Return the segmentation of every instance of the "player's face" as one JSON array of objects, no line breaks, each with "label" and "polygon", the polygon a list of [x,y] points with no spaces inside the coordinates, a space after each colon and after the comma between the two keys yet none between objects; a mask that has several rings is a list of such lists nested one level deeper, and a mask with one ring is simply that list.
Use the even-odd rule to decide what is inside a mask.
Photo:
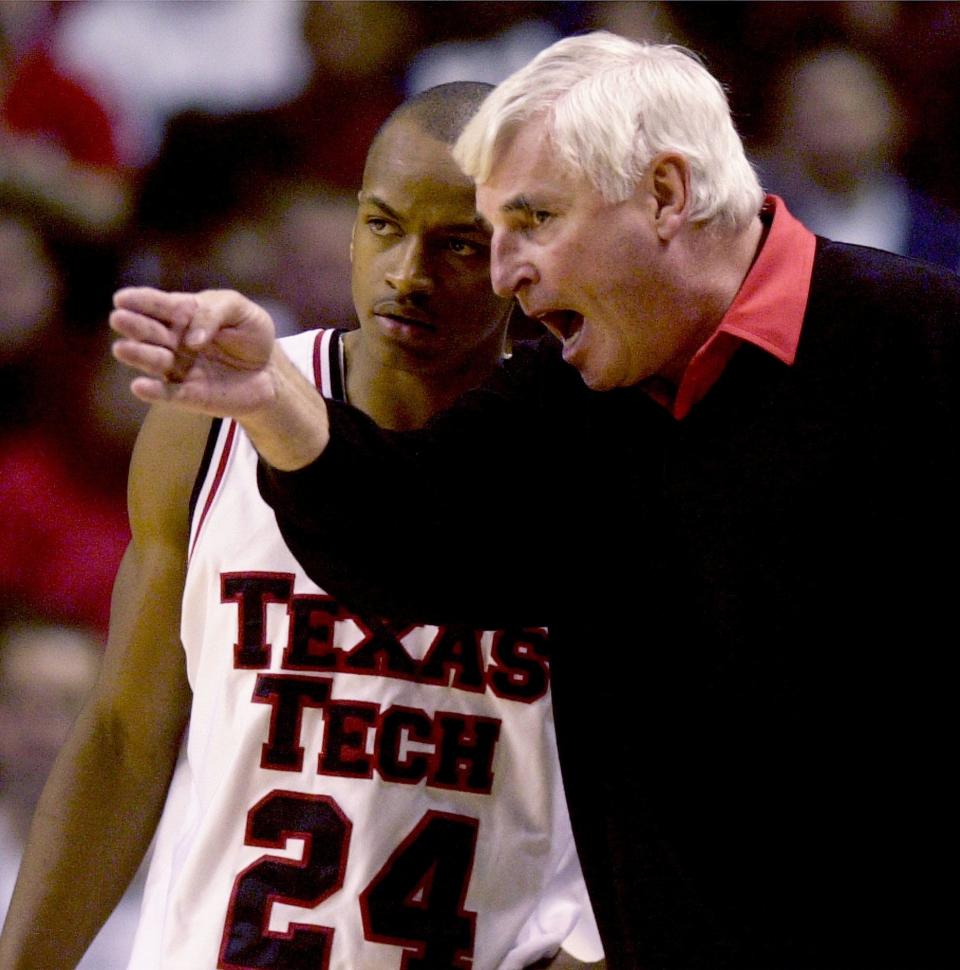
[{"label": "player's face", "polygon": [[402,118],[383,133],[368,158],[352,240],[352,292],[364,337],[383,359],[408,367],[457,367],[458,361],[483,349],[495,360],[502,343],[505,318],[509,303],[493,294],[489,272],[489,234],[477,218],[473,184],[453,163],[449,147],[421,130],[417,124]]},{"label": "player's face", "polygon": [[680,334],[672,321],[665,265],[642,193],[620,203],[609,203],[584,179],[559,164],[541,123],[528,123],[498,151],[489,179],[477,188],[477,207],[493,229],[491,273],[494,287],[501,296],[516,295],[525,313],[538,319],[563,342],[563,358],[578,369],[586,385],[599,390],[631,385],[652,375],[670,376],[684,351]]}]

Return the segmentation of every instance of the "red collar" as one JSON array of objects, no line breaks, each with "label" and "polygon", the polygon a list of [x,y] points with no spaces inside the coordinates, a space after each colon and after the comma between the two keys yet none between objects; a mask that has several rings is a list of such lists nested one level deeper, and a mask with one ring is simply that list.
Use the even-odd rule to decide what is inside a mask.
[{"label": "red collar", "polygon": [[677,420],[684,418],[696,403],[702,399],[718,379],[737,348],[744,342],[749,342],[775,356],[788,366],[794,362],[808,297],[815,250],[815,236],[790,214],[782,200],[772,195],[766,198],[760,216],[770,227],[756,259],[716,331],[700,348],[687,366],[672,403],[655,395],[670,411]]}]

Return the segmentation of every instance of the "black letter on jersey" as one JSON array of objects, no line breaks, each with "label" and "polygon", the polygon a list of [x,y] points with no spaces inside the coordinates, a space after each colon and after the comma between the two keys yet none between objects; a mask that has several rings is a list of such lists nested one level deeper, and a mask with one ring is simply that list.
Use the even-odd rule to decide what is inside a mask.
[{"label": "black letter on jersey", "polygon": [[[469,628],[460,626],[448,628],[440,627],[422,662],[419,680],[423,683],[447,685],[460,689],[481,692],[485,689],[483,671],[484,665],[480,642],[480,633]],[[454,673],[452,684],[450,678],[451,667]]]},{"label": "black letter on jersey", "polygon": [[497,695],[503,698],[531,702],[537,700],[546,693],[549,683],[546,632],[540,629],[500,631],[494,637],[492,654],[495,664],[491,666],[489,673],[490,686]]},{"label": "black letter on jersey", "polygon": [[332,670],[336,668],[337,658],[340,651],[333,647],[335,621],[342,616],[342,609],[331,596],[324,594],[311,595],[298,595],[293,598],[290,607],[291,612],[289,641],[282,664],[285,669],[314,670]]},{"label": "black letter on jersey", "polygon": [[285,675],[259,675],[257,679],[252,700],[258,703],[270,704],[273,708],[268,738],[262,749],[261,768],[300,771],[303,763],[304,750],[300,743],[302,714],[305,707],[320,708],[329,698],[333,682],[325,678],[314,678]]},{"label": "black letter on jersey", "polygon": [[435,770],[429,781],[432,786],[486,794],[491,791],[493,779],[492,764],[500,729],[500,721],[496,719],[438,712],[435,722],[440,728],[441,736],[437,743],[437,753],[434,760]]},{"label": "black letter on jersey", "polygon": [[221,577],[221,603],[236,602],[238,607],[238,637],[234,647],[234,667],[242,669],[260,669],[270,667],[270,645],[266,641],[266,607],[268,603],[288,603],[293,587],[293,576],[288,574],[254,573],[223,573]]}]

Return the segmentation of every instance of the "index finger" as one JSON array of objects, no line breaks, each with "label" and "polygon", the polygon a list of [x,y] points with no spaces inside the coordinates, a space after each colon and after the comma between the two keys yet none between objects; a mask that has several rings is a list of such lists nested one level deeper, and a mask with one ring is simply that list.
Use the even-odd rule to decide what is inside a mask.
[{"label": "index finger", "polygon": [[167,324],[180,331],[188,327],[199,303],[193,294],[163,291],[152,287],[126,287],[114,292],[113,303],[116,308],[129,310],[150,317]]}]

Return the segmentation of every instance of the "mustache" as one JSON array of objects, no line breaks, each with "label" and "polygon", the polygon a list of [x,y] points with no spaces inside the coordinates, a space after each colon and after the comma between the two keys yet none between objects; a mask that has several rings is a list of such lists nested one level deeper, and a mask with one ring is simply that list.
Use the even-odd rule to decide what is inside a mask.
[{"label": "mustache", "polygon": [[411,302],[392,298],[375,301],[372,307],[372,311],[375,315],[396,318],[422,326],[435,328],[435,324],[431,315],[421,307]]}]

